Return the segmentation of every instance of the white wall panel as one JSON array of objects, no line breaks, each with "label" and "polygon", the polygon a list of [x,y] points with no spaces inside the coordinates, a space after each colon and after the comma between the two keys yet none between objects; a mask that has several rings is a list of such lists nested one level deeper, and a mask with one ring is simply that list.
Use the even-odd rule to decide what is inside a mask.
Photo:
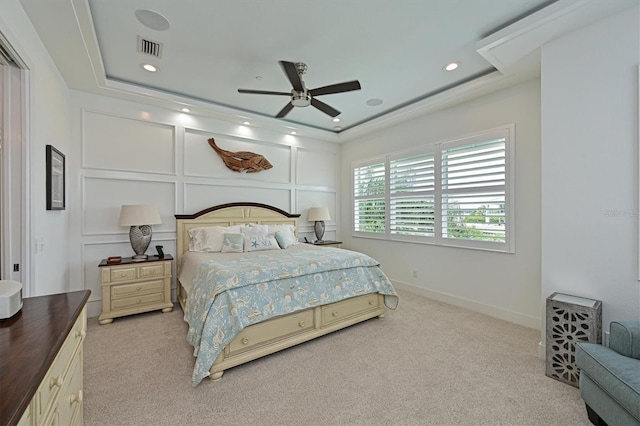
[{"label": "white wall panel", "polygon": [[192,214],[212,206],[235,202],[254,202],[267,204],[281,209],[291,213],[291,198],[290,191],[286,189],[257,189],[253,187],[223,186],[203,184],[185,184],[184,195],[184,214]]},{"label": "white wall panel", "polygon": [[336,186],[336,155],[328,152],[298,148],[297,152],[296,169],[296,183],[300,185],[308,185],[334,187]]},{"label": "white wall panel", "polygon": [[336,205],[336,193],[332,192],[315,191],[307,190],[296,190],[296,203],[298,211],[301,214],[300,221],[301,226],[308,225],[312,226],[314,224],[307,221],[308,210],[312,207],[326,207],[329,209],[331,220],[325,222],[326,226],[331,226],[335,225],[337,216]]},{"label": "white wall panel", "polygon": [[82,126],[83,130],[82,139],[83,161],[83,167],[99,169],[154,173],[175,174],[175,126],[84,110]]},{"label": "white wall panel", "polygon": [[176,209],[175,203],[176,197],[175,189],[176,185],[172,182],[164,182],[121,179],[84,177],[83,182],[84,203],[83,214],[83,235],[124,233],[129,231],[117,225],[119,217],[121,206],[127,204],[154,204],[158,209],[163,223],[159,225],[153,225],[153,231],[175,231],[175,220],[174,216]]},{"label": "white wall panel", "polygon": [[[291,169],[291,148],[286,145],[277,145],[264,142],[254,142],[235,137],[215,135],[187,128],[184,137],[184,176],[191,176],[234,179],[250,179],[278,183],[290,183]],[[208,139],[214,137],[216,144],[221,149],[232,152],[246,151],[255,153],[263,156],[272,164],[273,168],[255,173],[241,173],[233,171],[226,167],[221,158],[208,143]]]}]

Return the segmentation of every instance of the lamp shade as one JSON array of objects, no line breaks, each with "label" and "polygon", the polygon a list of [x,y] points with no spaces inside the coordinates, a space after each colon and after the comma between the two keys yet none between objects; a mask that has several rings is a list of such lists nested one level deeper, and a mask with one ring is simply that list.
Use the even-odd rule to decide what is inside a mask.
[{"label": "lamp shade", "polygon": [[154,205],[123,205],[121,209],[118,225],[121,226],[130,226],[153,225],[162,223],[158,210]]},{"label": "lamp shade", "polygon": [[308,221],[322,221],[329,220],[331,219],[329,211],[327,207],[314,207],[309,209],[308,216]]}]

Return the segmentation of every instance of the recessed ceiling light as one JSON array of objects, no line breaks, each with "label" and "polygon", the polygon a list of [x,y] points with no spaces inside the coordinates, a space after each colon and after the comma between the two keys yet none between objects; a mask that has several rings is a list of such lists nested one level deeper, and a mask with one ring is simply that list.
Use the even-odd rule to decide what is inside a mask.
[{"label": "recessed ceiling light", "polygon": [[135,15],[139,22],[148,28],[159,31],[164,31],[168,29],[170,25],[168,21],[165,17],[158,13],[154,11],[145,9],[140,9],[135,11]]},{"label": "recessed ceiling light", "polygon": [[298,133],[295,131],[291,131],[290,133],[291,135],[295,135]]},{"label": "recessed ceiling light", "polygon": [[342,130],[343,129],[339,126],[335,126],[333,129],[338,132]]},{"label": "recessed ceiling light", "polygon": [[451,62],[444,67],[442,68],[446,71],[452,71],[456,69],[460,66],[460,63],[458,62]]},{"label": "recessed ceiling light", "polygon": [[340,118],[336,117],[331,121],[338,123],[336,122],[340,122],[341,120]]},{"label": "recessed ceiling light", "polygon": [[366,104],[370,106],[377,106],[383,103],[384,102],[380,99],[376,98],[373,98],[366,101]]},{"label": "recessed ceiling light", "polygon": [[248,121],[244,121],[243,124],[246,125],[250,125],[250,122]]},{"label": "recessed ceiling light", "polygon": [[157,67],[151,64],[143,64],[142,67],[146,70],[150,72],[155,72],[159,69]]},{"label": "recessed ceiling light", "polygon": [[182,108],[181,111],[186,113],[190,112],[190,109],[185,107],[186,108]]}]

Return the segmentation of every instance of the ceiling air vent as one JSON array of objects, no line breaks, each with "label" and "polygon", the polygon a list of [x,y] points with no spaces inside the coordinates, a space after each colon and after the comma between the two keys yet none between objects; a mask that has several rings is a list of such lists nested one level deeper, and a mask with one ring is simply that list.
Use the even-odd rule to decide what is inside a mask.
[{"label": "ceiling air vent", "polygon": [[162,48],[162,44],[158,42],[152,41],[144,38],[138,35],[138,51],[144,54],[150,55],[159,58],[161,57]]}]

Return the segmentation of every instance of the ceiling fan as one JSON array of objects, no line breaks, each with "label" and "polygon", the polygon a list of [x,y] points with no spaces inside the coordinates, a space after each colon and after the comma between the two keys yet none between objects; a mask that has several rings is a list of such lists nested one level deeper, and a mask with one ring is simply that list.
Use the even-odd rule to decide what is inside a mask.
[{"label": "ceiling fan", "polygon": [[279,61],[293,88],[290,92],[283,92],[254,90],[238,89],[239,93],[291,96],[291,101],[274,117],[279,118],[283,118],[295,107],[306,107],[310,105],[335,118],[341,112],[314,97],[317,96],[352,91],[361,89],[359,81],[355,80],[321,87],[313,89],[307,89],[301,76],[306,73],[307,65],[303,63],[296,63],[284,61]]}]

